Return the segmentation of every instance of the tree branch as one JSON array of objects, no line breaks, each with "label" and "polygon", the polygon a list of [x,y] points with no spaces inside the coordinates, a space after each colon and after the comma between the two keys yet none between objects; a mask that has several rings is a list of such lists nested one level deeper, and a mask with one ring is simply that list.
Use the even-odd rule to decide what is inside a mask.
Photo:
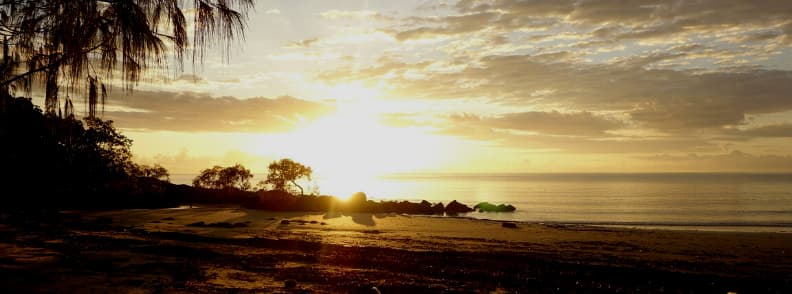
[{"label": "tree branch", "polygon": [[[34,69],[29,71],[13,77],[0,83],[0,88],[5,87],[16,81],[36,73],[53,67],[61,63],[66,58],[62,56],[62,57],[42,67]],[[101,47],[105,43],[103,42],[80,53],[81,54],[87,54]]]}]

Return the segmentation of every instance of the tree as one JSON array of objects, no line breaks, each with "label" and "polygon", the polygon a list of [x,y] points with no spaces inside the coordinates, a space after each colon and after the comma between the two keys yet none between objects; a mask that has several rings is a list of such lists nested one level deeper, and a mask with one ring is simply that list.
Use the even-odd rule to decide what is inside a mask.
[{"label": "tree", "polygon": [[265,183],[271,185],[276,190],[283,191],[287,191],[287,184],[291,184],[300,189],[300,195],[304,194],[303,188],[295,181],[304,177],[310,180],[312,173],[312,169],[299,163],[287,158],[288,159],[282,159],[271,163],[268,168],[268,174]]},{"label": "tree", "polygon": [[240,164],[233,165],[235,166],[225,168],[220,166],[215,166],[209,169],[202,170],[198,176],[193,181],[193,186],[211,189],[231,189],[235,188],[240,190],[247,191],[251,189],[251,185],[249,180],[253,178],[252,172]]},{"label": "tree", "polygon": [[121,174],[130,174],[136,167],[132,161],[132,155],[131,150],[132,140],[117,131],[113,126],[113,121],[109,120],[105,121],[97,118],[85,118],[86,126],[86,130],[83,137],[85,142],[77,147],[82,148],[87,148],[91,149],[89,154],[96,154],[112,173]]},{"label": "tree", "polygon": [[[235,40],[243,36],[247,13],[254,5],[254,0],[11,0],[0,2],[0,37],[3,45],[0,63],[0,92],[8,94],[19,89],[31,94],[33,82],[41,82],[45,91],[45,113],[54,114],[59,107],[59,94],[65,94],[67,106],[71,105],[69,98],[73,93],[85,93],[90,117],[96,116],[96,105],[104,103],[107,93],[106,80],[112,80],[117,73],[125,90],[130,91],[140,80],[143,73],[150,69],[168,70],[172,59],[177,71],[183,71],[185,54],[189,54],[194,68],[203,61],[207,47],[218,43],[226,58]],[[193,17],[188,21],[185,11],[190,11]],[[192,38],[188,37],[189,30],[193,32]]]},{"label": "tree", "polygon": [[168,170],[159,164],[155,164],[151,166],[143,164],[139,164],[135,170],[134,175],[140,177],[146,177],[168,181],[169,181],[169,174]]}]

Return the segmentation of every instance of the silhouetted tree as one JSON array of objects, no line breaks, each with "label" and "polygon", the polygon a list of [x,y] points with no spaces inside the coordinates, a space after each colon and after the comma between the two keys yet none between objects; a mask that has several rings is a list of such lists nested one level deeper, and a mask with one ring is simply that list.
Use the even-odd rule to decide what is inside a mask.
[{"label": "silhouetted tree", "polygon": [[[59,106],[59,93],[65,91],[66,97],[75,92],[86,93],[90,117],[96,116],[96,105],[104,102],[108,91],[104,81],[113,79],[118,74],[125,90],[131,91],[146,71],[151,68],[161,70],[171,68],[170,63],[174,59],[177,71],[182,71],[184,55],[189,52],[194,67],[203,61],[207,46],[217,43],[227,59],[228,51],[236,39],[243,36],[247,11],[255,5],[253,0],[31,0],[0,1],[0,38],[3,46],[0,64],[0,92],[8,93],[20,89],[30,94],[34,80],[41,82],[45,90],[45,112],[54,114]],[[188,10],[192,18],[190,27],[185,14]],[[192,38],[188,37],[188,32],[193,32]],[[71,105],[67,98],[67,108]]]},{"label": "silhouetted tree", "polygon": [[132,140],[121,134],[116,131],[112,124],[112,120],[105,121],[97,118],[90,118],[85,118],[87,128],[84,135],[82,145],[78,148],[90,148],[89,152],[97,154],[106,165],[111,172],[119,174],[129,174],[137,168],[132,161],[132,157],[131,150]]},{"label": "silhouetted tree", "polygon": [[227,167],[215,166],[209,169],[202,170],[198,176],[193,181],[193,186],[212,189],[230,189],[235,188],[243,191],[247,191],[251,189],[251,185],[249,180],[253,178],[252,172],[240,164],[236,164],[235,166]]},{"label": "silhouetted tree", "polygon": [[271,185],[274,190],[287,191],[287,185],[290,183],[300,189],[300,195],[304,195],[304,189],[295,181],[301,178],[307,178],[309,181],[313,172],[310,167],[305,166],[290,159],[281,159],[281,160],[273,162],[268,166],[268,173],[266,181],[264,183]]},{"label": "silhouetted tree", "polygon": [[155,164],[151,166],[143,164],[139,164],[135,170],[133,174],[139,177],[146,177],[169,181],[169,173],[166,168],[165,168],[159,164]]}]

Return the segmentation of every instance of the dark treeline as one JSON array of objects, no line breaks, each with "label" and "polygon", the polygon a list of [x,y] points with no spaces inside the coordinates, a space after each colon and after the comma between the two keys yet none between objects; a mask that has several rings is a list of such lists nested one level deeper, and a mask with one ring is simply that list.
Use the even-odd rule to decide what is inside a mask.
[{"label": "dark treeline", "polygon": [[0,94],[0,157],[2,201],[5,206],[15,206],[99,208],[128,207],[163,207],[177,205],[178,199],[168,196],[171,186],[161,179],[168,179],[167,171],[160,166],[150,167],[133,163],[130,149],[132,141],[116,131],[112,125],[112,121],[90,118],[80,121],[74,118],[69,109],[60,115],[45,114],[28,99],[12,97],[6,94]]}]

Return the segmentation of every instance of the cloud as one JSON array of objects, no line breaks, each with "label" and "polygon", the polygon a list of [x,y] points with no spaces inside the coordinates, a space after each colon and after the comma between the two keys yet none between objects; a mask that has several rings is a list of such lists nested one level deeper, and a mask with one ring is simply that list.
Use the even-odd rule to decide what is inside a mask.
[{"label": "cloud", "polygon": [[699,154],[677,155],[661,154],[649,156],[639,156],[635,158],[650,162],[657,168],[665,170],[688,171],[711,171],[752,172],[760,171],[771,172],[788,172],[792,171],[792,156],[776,155],[769,154],[765,155],[758,155],[747,153],[740,151],[734,151],[724,154]]},{"label": "cloud", "polygon": [[419,127],[426,128],[438,135],[452,136],[464,139],[486,142],[499,147],[548,152],[558,152],[584,154],[652,153],[665,152],[711,152],[720,150],[720,146],[705,139],[694,136],[645,136],[620,134],[618,131],[631,128],[618,118],[585,112],[532,111],[530,112],[506,113],[489,116],[485,116],[467,113],[445,116],[441,115],[429,116],[418,113],[391,113],[382,115],[380,122],[395,127]]},{"label": "cloud", "polygon": [[[492,19],[482,28],[493,27],[500,29],[512,29],[516,27],[529,27],[538,20],[552,20],[559,24],[571,24],[581,28],[589,28],[599,30],[598,37],[615,41],[629,39],[651,39],[664,38],[669,39],[691,33],[712,32],[728,32],[736,28],[762,28],[766,30],[772,30],[774,34],[788,36],[787,26],[792,15],[792,3],[785,1],[732,0],[726,3],[720,0],[680,1],[656,1],[651,3],[643,1],[615,1],[540,0],[530,1],[509,0],[477,1],[462,0],[455,7],[458,12],[467,15],[475,15],[499,12],[500,16]],[[450,16],[443,20],[447,23],[455,23],[457,19]],[[767,35],[767,31],[759,34]]]},{"label": "cloud", "polygon": [[[665,59],[666,64],[670,63],[690,65],[693,60],[718,66],[739,65],[762,60],[781,54],[783,48],[792,44],[792,1],[772,1],[734,0],[727,3],[718,0],[684,1],[624,1],[534,0],[530,1],[512,0],[462,1],[451,6],[445,5],[442,11],[436,11],[430,16],[412,16],[395,19],[379,30],[399,41],[411,41],[430,39],[442,42],[465,42],[478,38],[486,39],[507,34],[516,39],[525,40],[524,46],[511,46],[512,53],[533,46],[538,54],[546,51],[571,50],[581,55],[595,55],[599,53],[629,50],[641,51],[649,47],[662,51],[693,43],[705,43],[709,46],[695,48],[687,52],[677,52],[673,59]],[[492,45],[481,43],[474,48],[453,45],[449,50],[462,50],[453,54],[475,56],[475,52],[489,52]],[[419,7],[419,11],[427,10]]]},{"label": "cloud", "polygon": [[751,138],[792,138],[792,124],[787,123],[785,124],[779,124],[765,125],[751,128],[743,129],[735,129],[729,130],[726,134],[740,137]]},{"label": "cloud", "polygon": [[[731,127],[743,124],[747,114],[764,114],[792,110],[792,75],[789,71],[756,69],[713,71],[703,71],[692,69],[654,69],[645,67],[637,60],[612,64],[596,64],[567,61],[556,54],[487,56],[474,63],[463,60],[455,61],[458,70],[432,70],[436,62],[409,63],[392,60],[383,60],[378,65],[356,71],[341,70],[321,73],[320,78],[328,81],[361,80],[373,83],[388,83],[394,96],[427,99],[467,99],[479,97],[494,103],[505,103],[511,105],[568,109],[574,111],[608,111],[628,114],[631,121],[644,127],[669,132],[680,132]],[[417,79],[407,76],[410,71],[422,73],[422,78]]]},{"label": "cloud", "polygon": [[321,12],[320,15],[324,18],[333,20],[338,19],[353,18],[351,19],[372,18],[382,20],[387,20],[391,18],[386,16],[385,16],[376,11],[368,10],[339,10],[333,9],[327,11]]},{"label": "cloud", "polygon": [[579,136],[536,134],[527,134],[506,130],[464,125],[456,125],[440,130],[439,134],[451,135],[468,139],[481,141],[505,148],[515,148],[521,150],[527,150],[567,154],[632,154],[639,153],[646,154],[667,152],[671,153],[686,152],[713,152],[721,150],[718,145],[701,138],[693,137],[654,137],[632,136]]},{"label": "cloud", "polygon": [[606,131],[620,128],[624,126],[623,123],[613,119],[596,116],[589,112],[584,112],[562,113],[556,111],[546,112],[532,111],[534,112],[508,113],[493,117],[482,117],[468,114],[452,116],[450,123],[455,125],[464,124],[474,125],[478,127],[530,132],[554,135],[603,135]]},{"label": "cloud", "polygon": [[259,97],[244,99],[233,97],[212,97],[206,94],[187,92],[137,91],[131,96],[117,96],[109,98],[110,110],[104,113],[105,118],[115,120],[120,128],[149,130],[191,132],[286,132],[305,122],[311,121],[334,111],[334,106],[290,97],[267,98]]},{"label": "cloud", "polygon": [[195,83],[204,84],[208,82],[205,78],[198,75],[192,74],[181,74],[180,76],[175,79],[175,81],[181,81]]},{"label": "cloud", "polygon": [[285,47],[290,48],[306,48],[310,47],[319,41],[319,38],[309,38],[311,39],[306,39],[293,42],[291,42]]},{"label": "cloud", "polygon": [[486,28],[489,23],[500,15],[499,13],[489,12],[470,14],[466,15],[450,16],[443,18],[440,26],[428,27],[421,27],[399,31],[393,31],[391,32],[397,40],[402,41],[415,39],[428,38],[447,35],[455,35],[468,33],[478,31]]}]

